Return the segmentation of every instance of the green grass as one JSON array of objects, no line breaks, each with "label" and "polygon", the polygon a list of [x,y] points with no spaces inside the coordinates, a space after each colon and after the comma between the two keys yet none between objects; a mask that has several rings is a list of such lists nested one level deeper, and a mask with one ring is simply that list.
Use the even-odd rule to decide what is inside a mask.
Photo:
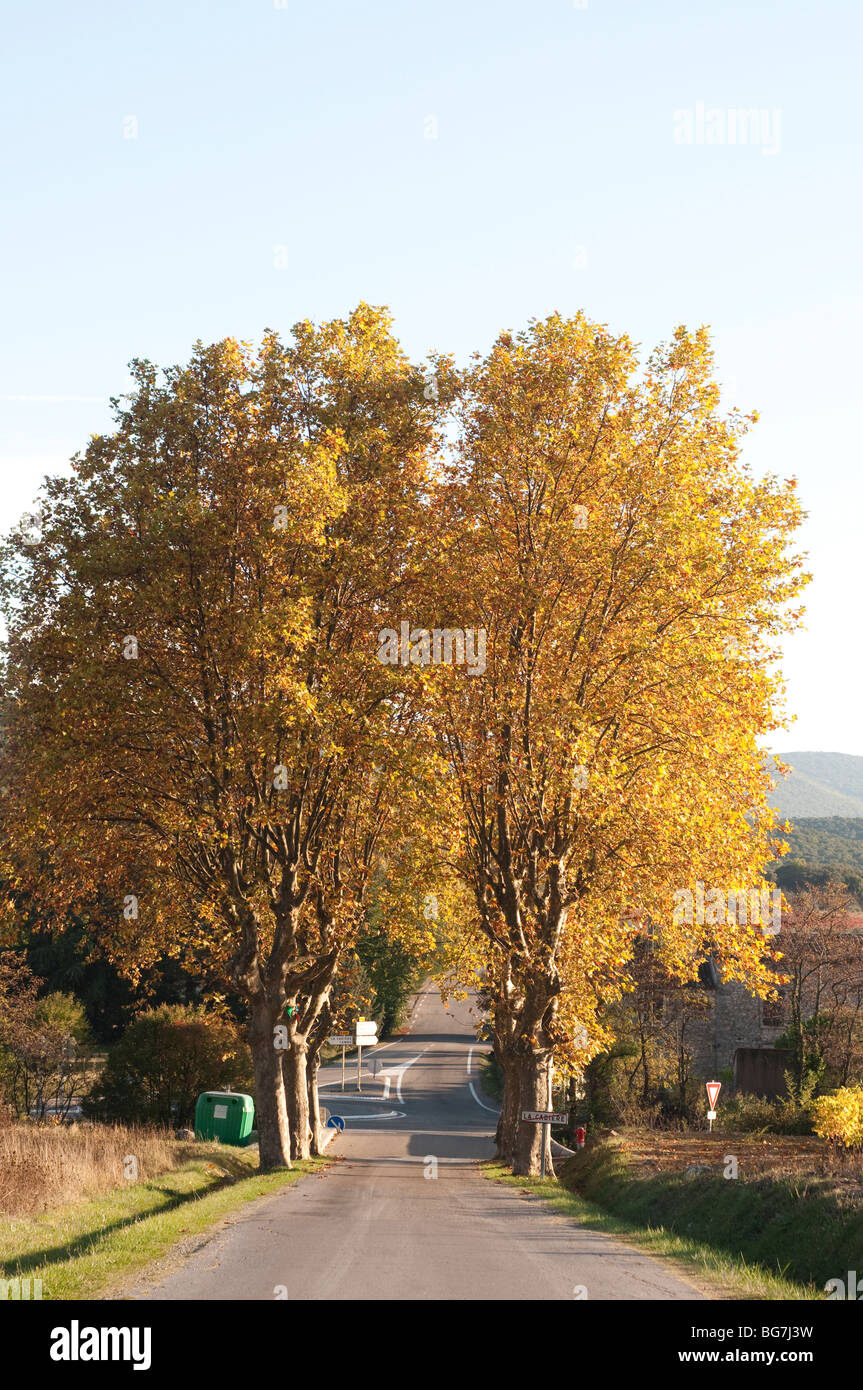
[{"label": "green grass", "polygon": [[328,1164],[326,1157],[300,1162],[291,1169],[262,1174],[256,1172],[257,1152],[201,1144],[201,1154],[185,1165],[151,1180],[118,1189],[102,1197],[31,1217],[6,1220],[0,1228],[0,1277],[28,1277],[41,1280],[43,1300],[95,1299],[115,1291],[148,1265],[168,1253],[176,1243],[201,1232],[253,1199],[271,1194]]},{"label": "green grass", "polygon": [[680,1233],[666,1226],[650,1224],[647,1218],[623,1218],[569,1190],[559,1178],[534,1179],[514,1177],[507,1166],[492,1162],[480,1165],[485,1177],[542,1197],[556,1213],[575,1221],[586,1228],[614,1237],[672,1265],[711,1297],[768,1300],[809,1300],[824,1297],[814,1285],[795,1281],[748,1260],[741,1254],[730,1253],[692,1235]]},{"label": "green grass", "polygon": [[622,1219],[641,1226],[660,1227],[701,1242],[733,1259],[737,1258],[803,1286],[823,1289],[827,1280],[857,1265],[863,1252],[863,1204],[837,1192],[829,1180],[810,1176],[766,1176],[749,1179],[726,1180],[720,1173],[705,1173],[686,1178],[681,1172],[667,1172],[645,1177],[634,1177],[620,1144],[609,1139],[595,1143],[568,1161],[561,1172],[565,1186]]}]

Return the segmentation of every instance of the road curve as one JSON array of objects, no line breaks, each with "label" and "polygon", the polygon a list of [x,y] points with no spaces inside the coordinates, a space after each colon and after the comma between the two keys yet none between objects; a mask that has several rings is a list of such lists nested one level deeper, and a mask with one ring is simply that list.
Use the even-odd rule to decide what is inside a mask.
[{"label": "road curve", "polygon": [[491,1157],[495,1111],[479,1087],[471,1000],[444,1008],[437,990],[426,988],[418,1001],[410,1034],[371,1053],[377,1076],[366,1075],[362,1096],[355,1094],[355,1067],[348,1072],[347,1098],[342,1098],[340,1067],[328,1067],[321,1076],[323,1104],[346,1119],[346,1129],[329,1151],[338,1160],[323,1174],[311,1176],[275,1195],[253,1203],[218,1228],[178,1267],[139,1282],[125,1297],[161,1300],[570,1300],[688,1300],[702,1297],[696,1288],[652,1258],[548,1210],[541,1198],[485,1179],[476,1169],[476,1160]]}]

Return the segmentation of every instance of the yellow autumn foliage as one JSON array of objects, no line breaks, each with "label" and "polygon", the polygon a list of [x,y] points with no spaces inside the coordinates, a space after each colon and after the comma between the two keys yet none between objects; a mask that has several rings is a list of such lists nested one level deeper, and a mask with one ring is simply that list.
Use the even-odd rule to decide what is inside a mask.
[{"label": "yellow autumn foliage", "polygon": [[813,1103],[812,1114],[815,1133],[822,1138],[847,1149],[863,1147],[863,1086],[845,1086],[830,1094],[820,1097]]}]

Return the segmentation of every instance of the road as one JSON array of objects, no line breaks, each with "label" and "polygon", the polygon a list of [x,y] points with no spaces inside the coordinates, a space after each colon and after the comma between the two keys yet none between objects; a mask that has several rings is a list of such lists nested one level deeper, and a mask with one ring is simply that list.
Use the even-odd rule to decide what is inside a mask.
[{"label": "road", "polygon": [[366,1078],[361,1097],[351,1090],[357,1067],[348,1070],[348,1098],[342,1098],[340,1066],[322,1072],[322,1100],[332,1112],[344,1114],[347,1127],[328,1152],[339,1159],[324,1173],[305,1178],[277,1195],[251,1204],[216,1230],[183,1264],[130,1291],[132,1298],[164,1300],[506,1300],[684,1300],[702,1297],[693,1286],[652,1258],[549,1211],[540,1197],[483,1178],[474,1161],[492,1156],[495,1110],[480,1089],[470,1000],[444,1008],[437,990],[426,989],[419,999],[409,1035],[372,1051],[378,1076]]}]

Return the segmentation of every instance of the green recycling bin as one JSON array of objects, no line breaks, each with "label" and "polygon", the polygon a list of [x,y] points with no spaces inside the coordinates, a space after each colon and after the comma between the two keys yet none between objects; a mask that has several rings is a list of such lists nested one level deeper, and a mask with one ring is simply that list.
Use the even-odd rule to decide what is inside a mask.
[{"label": "green recycling bin", "polygon": [[201,1094],[197,1100],[195,1114],[195,1138],[200,1139],[216,1139],[223,1143],[240,1147],[246,1146],[254,1125],[254,1102],[250,1095],[231,1092],[207,1092]]}]

